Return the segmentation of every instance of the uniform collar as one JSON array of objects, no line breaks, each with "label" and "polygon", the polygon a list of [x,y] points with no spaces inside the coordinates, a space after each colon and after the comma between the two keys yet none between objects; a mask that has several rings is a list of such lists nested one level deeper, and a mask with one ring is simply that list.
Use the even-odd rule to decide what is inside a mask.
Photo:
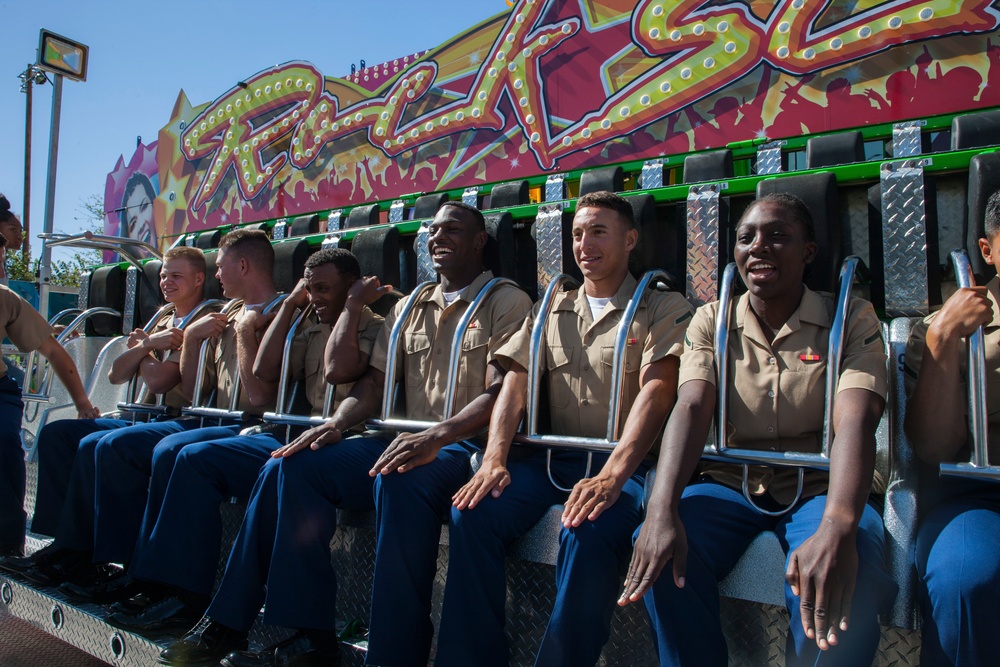
[{"label": "uniform collar", "polygon": [[[475,298],[483,287],[494,277],[491,271],[487,270],[477,276],[473,282],[461,291],[458,298],[454,303],[458,301],[465,301],[471,303]],[[424,296],[422,300],[423,303],[433,302],[443,310],[448,306],[444,298],[441,284],[439,282],[429,294]]]},{"label": "uniform collar", "polygon": [[612,311],[625,309],[635,290],[637,282],[631,273],[627,273],[615,294],[611,297],[610,304],[614,307],[610,309],[606,308],[594,320],[584,286],[579,287],[574,298],[571,293],[564,293],[564,297],[555,305],[554,310],[574,311],[589,325],[599,322]]},{"label": "uniform collar", "polygon": [[984,328],[989,329],[995,329],[1000,326],[1000,295],[1000,277],[994,277],[987,285],[987,293],[991,304],[992,316],[992,321]]},{"label": "uniform collar", "polygon": [[[803,323],[813,324],[825,328],[830,328],[832,324],[832,319],[829,311],[821,295],[805,287],[799,305],[775,336],[775,341],[789,333],[800,330]],[[742,329],[747,337],[768,347],[759,319],[752,313],[749,300],[749,293],[744,293],[738,302],[736,310],[736,324],[730,323],[730,329]]]}]

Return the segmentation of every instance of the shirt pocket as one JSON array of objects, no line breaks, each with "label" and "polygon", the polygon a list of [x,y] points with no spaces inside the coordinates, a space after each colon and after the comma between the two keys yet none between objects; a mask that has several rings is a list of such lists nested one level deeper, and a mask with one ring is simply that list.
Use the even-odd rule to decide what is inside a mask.
[{"label": "shirt pocket", "polygon": [[826,398],[826,360],[819,362],[801,362],[781,373],[779,387],[781,399],[778,403],[778,420],[781,425],[782,437],[792,438],[813,435],[822,430]]},{"label": "shirt pocket", "polygon": [[[304,357],[303,379],[306,391],[310,391],[314,386],[318,382],[322,379],[325,384],[325,361],[324,356],[325,348],[314,344],[307,346],[306,353]],[[317,379],[317,375],[322,376]]]},{"label": "shirt pocket", "polygon": [[425,334],[420,332],[403,333],[403,347],[406,371],[406,384],[410,387],[416,387],[423,386],[425,378],[429,375],[430,352],[431,344],[430,338]]},{"label": "shirt pocket", "polygon": [[[641,365],[642,348],[638,345],[627,345],[625,353],[625,363],[622,369],[624,374],[624,389],[621,401],[622,416],[626,415],[638,394],[639,388],[639,378],[638,371]],[[603,382],[608,389],[608,405],[610,405],[610,391],[618,391],[618,387],[611,387],[615,354],[615,346],[602,346],[601,351],[601,362]]]},{"label": "shirt pocket", "polygon": [[487,362],[489,335],[481,329],[468,330],[463,339],[461,349],[458,383],[460,387],[472,387],[477,386],[481,389],[485,389],[485,379]]},{"label": "shirt pocket", "polygon": [[548,373],[550,407],[563,409],[569,406],[574,397],[572,382],[571,364],[573,352],[573,348],[558,346],[546,345],[546,366]]}]

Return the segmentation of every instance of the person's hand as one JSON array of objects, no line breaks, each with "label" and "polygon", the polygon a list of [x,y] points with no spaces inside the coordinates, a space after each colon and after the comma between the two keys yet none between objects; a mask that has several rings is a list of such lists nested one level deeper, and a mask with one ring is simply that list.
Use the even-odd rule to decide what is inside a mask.
[{"label": "person's hand", "polygon": [[385,450],[369,472],[370,476],[374,477],[380,473],[384,475],[394,472],[403,473],[416,467],[429,463],[435,459],[442,446],[429,428],[428,430],[418,433],[400,433]]},{"label": "person's hand", "polygon": [[370,305],[389,292],[393,289],[392,285],[388,285],[382,286],[379,279],[374,276],[364,276],[354,282],[348,291],[347,298],[349,302],[353,301],[365,305]]},{"label": "person's hand", "polygon": [[275,312],[264,314],[254,309],[248,309],[239,319],[236,324],[237,331],[245,335],[250,334],[254,334],[260,337],[264,332],[275,317]]},{"label": "person's hand", "polygon": [[581,479],[574,487],[564,506],[562,517],[563,526],[567,528],[580,526],[584,520],[595,521],[602,512],[612,506],[620,496],[621,487],[608,476],[600,474],[592,478]]},{"label": "person's hand", "polygon": [[309,303],[309,294],[306,280],[302,277],[298,282],[293,290],[286,298],[285,303],[300,309],[305,308]]},{"label": "person's hand", "polygon": [[128,335],[126,343],[128,348],[133,348],[141,345],[145,340],[149,338],[149,334],[142,329],[139,328],[135,329]]},{"label": "person's hand", "polygon": [[100,409],[92,405],[89,401],[84,405],[77,406],[78,410],[78,419],[95,419],[99,418],[101,414]]},{"label": "person's hand", "polygon": [[151,335],[146,335],[140,344],[148,350],[165,351],[179,350],[182,346],[184,335],[183,331],[177,327],[172,327]]},{"label": "person's hand", "polygon": [[473,476],[452,498],[453,504],[458,510],[472,509],[488,494],[497,499],[510,483],[510,475],[505,465],[485,459],[483,464]]},{"label": "person's hand", "polygon": [[965,337],[971,334],[979,327],[989,324],[992,320],[992,306],[985,286],[958,289],[945,303],[930,325],[928,331],[928,338],[935,338],[943,342],[957,342],[959,338]]},{"label": "person's hand", "polygon": [[272,452],[272,458],[284,458],[306,449],[318,450],[324,446],[337,443],[342,439],[343,433],[329,421],[306,431],[290,443]]},{"label": "person's hand", "polygon": [[221,313],[209,313],[189,325],[184,331],[185,340],[192,340],[198,342],[221,335],[228,324],[228,317]]},{"label": "person's hand", "polygon": [[661,519],[658,514],[647,516],[635,543],[623,591],[618,601],[619,607],[639,601],[655,582],[668,562],[673,562],[673,575],[674,583],[679,589],[685,586],[686,562],[688,551],[685,528],[676,512],[667,512],[665,518]]},{"label": "person's hand", "polygon": [[838,643],[838,632],[846,632],[848,628],[852,598],[857,577],[858,563],[855,531],[851,529],[842,529],[824,520],[815,534],[791,554],[785,577],[795,595],[800,598],[800,612],[802,625],[807,637],[814,640],[821,650],[826,650]]}]

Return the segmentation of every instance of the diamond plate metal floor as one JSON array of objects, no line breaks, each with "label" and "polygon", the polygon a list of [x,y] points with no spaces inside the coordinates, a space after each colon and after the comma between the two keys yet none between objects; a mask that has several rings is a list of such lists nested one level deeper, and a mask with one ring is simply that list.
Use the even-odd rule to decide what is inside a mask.
[{"label": "diamond plate metal floor", "polygon": [[7,667],[51,667],[55,665],[66,667],[106,667],[108,664],[93,657],[64,642],[57,640],[53,636],[29,623],[8,614],[0,613],[0,665]]}]

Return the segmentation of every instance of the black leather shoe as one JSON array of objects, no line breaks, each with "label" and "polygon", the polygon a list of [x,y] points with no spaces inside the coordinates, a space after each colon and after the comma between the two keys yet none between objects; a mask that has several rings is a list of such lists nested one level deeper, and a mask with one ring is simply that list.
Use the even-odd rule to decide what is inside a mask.
[{"label": "black leather shoe", "polygon": [[80,552],[76,552],[58,547],[53,544],[50,544],[28,556],[23,556],[20,550],[0,558],[0,569],[10,572],[21,574],[34,567],[44,564],[55,564],[78,556]]},{"label": "black leather shoe", "polygon": [[339,645],[333,633],[329,633],[331,637],[329,641],[318,642],[305,631],[301,631],[278,644],[267,648],[259,652],[237,651],[230,653],[218,663],[223,667],[338,667],[340,663],[340,654]]},{"label": "black leather shoe", "polygon": [[25,578],[38,585],[49,587],[55,587],[66,582],[71,582],[83,586],[87,586],[121,573],[120,568],[109,564],[94,564],[89,557],[78,553],[78,554],[56,563],[44,563],[38,564],[22,573]]},{"label": "black leather shoe", "polygon": [[142,583],[133,579],[123,572],[119,571],[106,578],[97,580],[92,585],[82,585],[72,582],[65,582],[56,589],[71,601],[78,603],[90,603],[105,604],[117,601],[129,599],[142,591],[144,587]]},{"label": "black leather shoe", "polygon": [[246,634],[205,618],[207,623],[200,623],[182,638],[165,649],[159,654],[158,663],[166,665],[182,665],[213,664],[228,653],[235,650],[247,648]]},{"label": "black leather shoe", "polygon": [[0,546],[0,560],[5,560],[9,558],[14,559],[19,559],[24,557],[24,549],[23,544],[10,544]]},{"label": "black leather shoe", "polygon": [[204,610],[194,608],[186,604],[179,597],[168,597],[151,605],[138,614],[114,613],[105,618],[107,622],[117,627],[149,637],[178,636],[196,624]]},{"label": "black leather shoe", "polygon": [[134,615],[142,612],[150,606],[162,600],[165,596],[161,595],[156,595],[146,591],[142,591],[125,600],[115,602],[108,607],[108,613],[115,614],[121,613],[129,615]]}]

